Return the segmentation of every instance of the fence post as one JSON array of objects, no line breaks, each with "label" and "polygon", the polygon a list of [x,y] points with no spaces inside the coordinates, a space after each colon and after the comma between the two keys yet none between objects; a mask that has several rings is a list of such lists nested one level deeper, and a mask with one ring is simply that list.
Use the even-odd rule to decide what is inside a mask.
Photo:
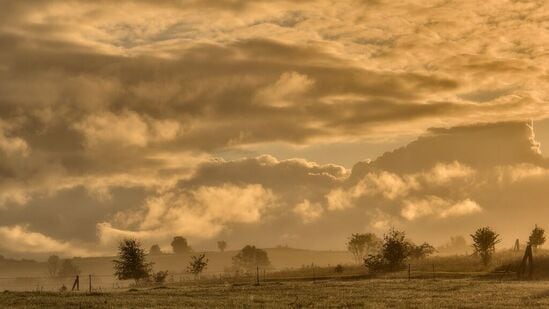
[{"label": "fence post", "polygon": [[408,264],[408,280],[411,280],[411,266],[412,265]]},{"label": "fence post", "polygon": [[92,291],[92,277],[90,273],[89,278],[89,293],[93,292]]},{"label": "fence post", "polygon": [[259,276],[259,268],[257,265],[256,270],[256,285],[260,285]]},{"label": "fence post", "polygon": [[75,287],[78,292],[79,290],[79,275],[76,275],[76,277],[72,287],[71,291],[74,291]]}]

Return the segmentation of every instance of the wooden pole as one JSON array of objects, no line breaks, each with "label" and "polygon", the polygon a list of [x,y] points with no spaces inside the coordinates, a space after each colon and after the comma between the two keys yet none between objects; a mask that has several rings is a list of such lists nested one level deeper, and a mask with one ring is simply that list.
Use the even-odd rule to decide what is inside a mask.
[{"label": "wooden pole", "polygon": [[79,275],[77,275],[74,282],[71,290],[74,291],[76,287],[77,292],[78,290],[79,292]]},{"label": "wooden pole", "polygon": [[256,285],[260,285],[259,274],[259,268],[257,265],[256,270]]},{"label": "wooden pole", "polygon": [[89,278],[89,293],[93,292],[92,291],[92,277],[90,273]]},{"label": "wooden pole", "polygon": [[432,264],[432,267],[433,279],[435,279],[435,264]]},{"label": "wooden pole", "polygon": [[411,264],[408,264],[408,280],[411,280]]}]

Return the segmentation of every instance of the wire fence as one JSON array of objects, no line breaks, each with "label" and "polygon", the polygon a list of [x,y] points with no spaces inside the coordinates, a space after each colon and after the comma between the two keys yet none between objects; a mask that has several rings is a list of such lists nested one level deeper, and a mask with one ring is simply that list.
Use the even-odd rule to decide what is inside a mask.
[{"label": "wire fence", "polygon": [[[370,273],[365,268],[353,267],[347,267],[340,271],[332,267],[319,267],[312,265],[296,269],[279,270],[258,268],[248,271],[229,271],[225,270],[211,271],[199,276],[195,276],[186,272],[169,272],[164,284],[182,285],[202,283],[247,284],[261,284],[276,281],[306,281],[329,280],[364,279],[380,277],[380,273]],[[134,280],[118,280],[113,274],[80,274],[79,276],[55,277],[42,276],[30,277],[0,277],[0,291],[27,291],[50,292],[68,291],[92,293],[97,292],[105,292],[130,289],[136,286]],[[469,277],[482,274],[482,272],[465,272],[438,270],[436,264],[429,265],[423,264],[408,264],[405,269],[383,274],[382,278],[408,280]],[[155,285],[149,282],[147,286]]]}]

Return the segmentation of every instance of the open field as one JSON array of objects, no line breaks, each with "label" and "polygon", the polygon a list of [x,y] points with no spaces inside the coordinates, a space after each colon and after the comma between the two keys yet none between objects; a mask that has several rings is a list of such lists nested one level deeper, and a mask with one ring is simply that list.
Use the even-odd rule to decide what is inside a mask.
[{"label": "open field", "polygon": [[315,307],[328,307],[332,306],[352,308],[359,307],[373,308],[396,307],[430,307],[434,308],[445,307],[493,308],[510,307],[549,307],[549,281],[500,281],[465,278],[463,279],[425,279],[417,280],[389,279],[338,280],[297,281],[293,282],[268,282],[258,286],[251,284],[230,284],[221,282],[193,285],[172,285],[158,288],[136,289],[107,293],[91,293],[9,292],[0,293],[0,307],[5,308],[172,308],[193,307],[216,308],[235,307],[242,308],[281,307],[292,308]]}]

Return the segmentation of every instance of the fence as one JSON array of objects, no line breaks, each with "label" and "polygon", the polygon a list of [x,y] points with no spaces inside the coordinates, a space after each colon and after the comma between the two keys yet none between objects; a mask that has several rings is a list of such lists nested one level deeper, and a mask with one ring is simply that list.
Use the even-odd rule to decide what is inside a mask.
[{"label": "fence", "polygon": [[[166,279],[166,284],[195,284],[196,282],[211,283],[248,284],[262,285],[260,284],[276,281],[312,281],[379,278],[411,280],[445,278],[459,278],[482,274],[482,271],[467,272],[438,270],[436,264],[408,264],[404,270],[382,274],[370,273],[363,267],[351,266],[344,267],[344,271],[338,272],[335,267],[320,267],[313,265],[307,266],[297,269],[278,270],[257,268],[248,272],[211,271],[201,276],[194,276],[185,272],[171,272]],[[75,276],[53,278],[44,276],[42,277],[0,277],[0,290],[55,292],[64,290],[71,291],[77,280]],[[81,274],[78,278],[78,284],[73,290],[80,292],[105,292],[132,288],[135,284],[133,280],[118,280],[114,275]]]}]

